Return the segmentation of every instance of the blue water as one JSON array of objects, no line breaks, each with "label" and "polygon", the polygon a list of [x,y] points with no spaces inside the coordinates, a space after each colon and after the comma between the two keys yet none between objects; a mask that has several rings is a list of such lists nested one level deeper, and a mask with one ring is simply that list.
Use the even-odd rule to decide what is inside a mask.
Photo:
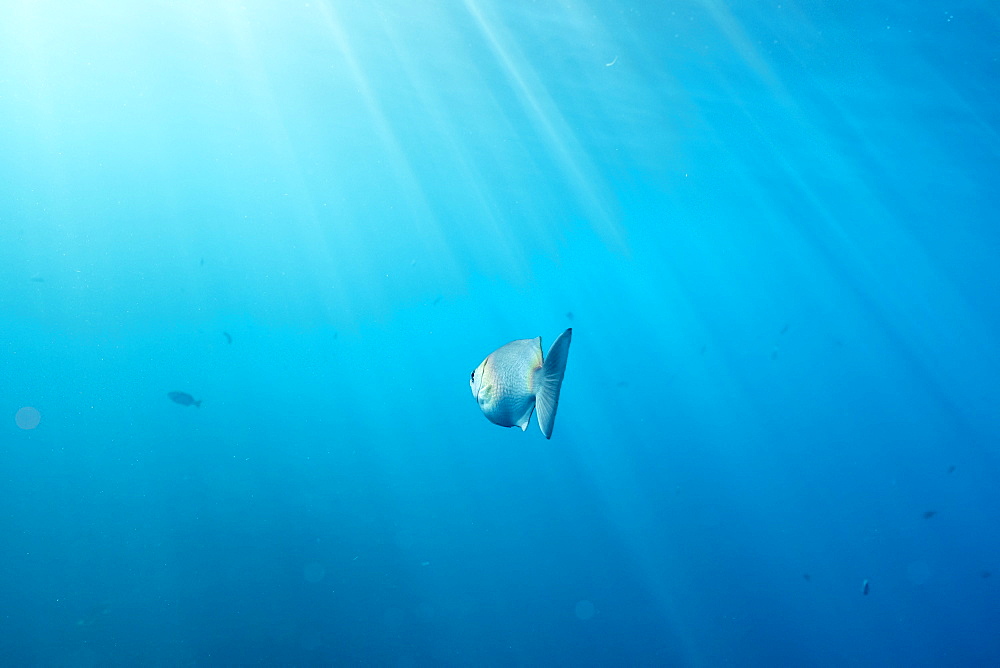
[{"label": "blue water", "polygon": [[[992,2],[580,2],[343,0],[70,3],[42,0],[6,7],[0,30],[0,664],[7,666],[967,666],[1000,664],[1000,227],[999,13]],[[541,336],[545,349],[565,327],[575,331],[553,439],[486,421],[469,391],[469,372],[508,340]],[[201,407],[171,402],[170,391],[189,392]]]}]

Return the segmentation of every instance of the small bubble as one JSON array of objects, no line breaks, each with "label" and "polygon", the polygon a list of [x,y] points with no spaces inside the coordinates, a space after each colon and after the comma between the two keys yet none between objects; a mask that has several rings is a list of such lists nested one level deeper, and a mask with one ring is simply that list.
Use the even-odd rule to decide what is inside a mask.
[{"label": "small bubble", "polygon": [[36,428],[40,422],[40,413],[37,409],[30,407],[23,407],[16,412],[15,417],[15,422],[18,427],[25,430],[30,430]]},{"label": "small bubble", "polygon": [[583,621],[591,620],[596,613],[596,609],[593,603],[587,600],[581,600],[576,605],[574,611],[577,618]]}]

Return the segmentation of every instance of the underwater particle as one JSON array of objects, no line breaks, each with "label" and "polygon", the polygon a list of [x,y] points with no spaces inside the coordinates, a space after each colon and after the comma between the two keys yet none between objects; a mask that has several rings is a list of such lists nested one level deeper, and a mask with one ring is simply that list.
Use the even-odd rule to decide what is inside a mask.
[{"label": "underwater particle", "polygon": [[310,652],[319,649],[323,644],[323,637],[320,631],[313,629],[302,632],[299,638],[299,645],[301,649]]},{"label": "underwater particle", "polygon": [[608,67],[615,65],[618,59],[618,56],[615,56],[613,60],[609,62],[605,63],[605,66]]},{"label": "underwater particle", "polygon": [[195,400],[192,395],[184,392],[176,391],[172,391],[166,395],[174,402],[183,406],[191,406],[200,407],[201,403],[201,400]]},{"label": "underwater particle", "polygon": [[325,567],[321,564],[317,562],[312,562],[307,564],[303,568],[303,576],[306,581],[313,584],[318,583],[324,579],[326,572]]},{"label": "underwater particle", "polygon": [[436,615],[436,608],[430,603],[423,601],[416,607],[415,612],[416,617],[421,621],[426,623],[432,621]]},{"label": "underwater particle", "polygon": [[227,344],[232,344],[233,339],[231,335],[227,332],[223,331],[222,333],[225,338],[226,338],[227,342]]},{"label": "underwater particle", "polygon": [[400,529],[395,536],[395,544],[401,549],[405,551],[413,550],[417,540],[416,534],[412,530],[406,529]]},{"label": "underwater particle", "polygon": [[990,577],[991,576],[991,572],[987,570],[985,570],[980,573],[981,577],[985,579]]},{"label": "underwater particle", "polygon": [[770,356],[771,360],[776,360],[778,356],[779,349],[778,346],[774,346],[771,351]]},{"label": "underwater particle", "polygon": [[393,630],[397,630],[401,628],[406,620],[406,612],[400,608],[394,606],[390,606],[383,611],[383,622],[388,629]]},{"label": "underwater particle", "polygon": [[789,328],[789,324],[785,323],[781,329],[780,331],[780,335],[784,335],[788,330]]},{"label": "underwater particle", "polygon": [[862,583],[861,593],[866,596],[869,594],[870,589],[869,580],[865,578]]},{"label": "underwater particle", "polygon": [[15,423],[20,429],[27,430],[35,429],[40,424],[40,412],[33,407],[25,406],[18,410],[15,415]]},{"label": "underwater particle", "polygon": [[30,281],[38,283],[40,283],[44,282],[44,279],[40,274],[36,273],[30,279]]},{"label": "underwater particle", "polygon": [[811,575],[808,573],[804,573],[803,576],[804,580],[808,581],[807,582],[811,581]]},{"label": "underwater particle", "polygon": [[426,567],[430,565],[430,562],[428,561],[423,561],[419,564],[423,567]]},{"label": "underwater particle", "polygon": [[470,374],[470,389],[486,418],[495,424],[506,427],[517,426],[526,431],[533,411],[537,411],[539,427],[546,438],[551,438],[572,335],[571,327],[558,336],[543,360],[540,337],[512,341],[494,351]]},{"label": "underwater particle", "polygon": [[908,565],[907,570],[907,578],[915,585],[922,585],[927,581],[931,574],[931,568],[925,561],[915,561]]},{"label": "underwater particle", "polygon": [[950,474],[952,473],[956,470],[956,466],[954,465],[950,465],[948,468],[947,473]]},{"label": "underwater particle", "polygon": [[701,348],[700,349],[700,354],[703,355],[706,353],[707,349],[707,344],[702,344]]},{"label": "underwater particle", "polygon": [[575,604],[574,612],[575,616],[582,621],[590,620],[596,613],[596,609],[593,603],[588,600],[581,600]]},{"label": "underwater particle", "polygon": [[929,510],[924,512],[923,511],[922,515],[925,520],[933,518],[937,513],[937,511]]},{"label": "underwater particle", "polygon": [[565,315],[567,316],[565,317],[571,321],[574,319],[574,315],[572,311],[567,311]]}]

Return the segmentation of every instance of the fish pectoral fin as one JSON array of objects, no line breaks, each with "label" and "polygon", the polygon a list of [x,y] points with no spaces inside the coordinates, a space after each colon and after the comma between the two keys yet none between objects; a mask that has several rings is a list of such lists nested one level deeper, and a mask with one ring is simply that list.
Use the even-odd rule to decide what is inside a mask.
[{"label": "fish pectoral fin", "polygon": [[541,368],[535,372],[536,404],[540,429],[546,438],[551,438],[563,379],[572,335],[572,327],[562,333],[553,344],[548,353]]}]

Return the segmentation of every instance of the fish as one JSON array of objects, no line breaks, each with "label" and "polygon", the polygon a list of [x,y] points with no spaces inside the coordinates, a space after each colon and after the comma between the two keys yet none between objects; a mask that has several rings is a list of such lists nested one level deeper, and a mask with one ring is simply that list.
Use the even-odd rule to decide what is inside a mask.
[{"label": "fish", "polygon": [[221,332],[226,339],[228,344],[232,344],[232,337],[229,333],[224,331],[225,332]]},{"label": "fish", "polygon": [[934,517],[937,513],[937,511],[929,510],[924,512],[923,513],[923,518],[926,519],[930,519]]},{"label": "fish", "polygon": [[536,408],[539,426],[546,439],[551,438],[572,335],[571,327],[558,336],[543,360],[540,337],[512,341],[494,351],[471,373],[470,384],[471,390],[486,418],[495,424],[506,427],[518,426],[525,432],[532,414]]},{"label": "fish", "polygon": [[866,596],[869,594],[870,588],[869,581],[868,579],[864,579],[862,583],[862,587],[861,590],[862,594]]},{"label": "fish", "polygon": [[170,399],[176,403],[185,406],[191,406],[200,407],[201,403],[201,400],[195,400],[192,395],[184,392],[177,391],[173,391],[166,394]]}]

